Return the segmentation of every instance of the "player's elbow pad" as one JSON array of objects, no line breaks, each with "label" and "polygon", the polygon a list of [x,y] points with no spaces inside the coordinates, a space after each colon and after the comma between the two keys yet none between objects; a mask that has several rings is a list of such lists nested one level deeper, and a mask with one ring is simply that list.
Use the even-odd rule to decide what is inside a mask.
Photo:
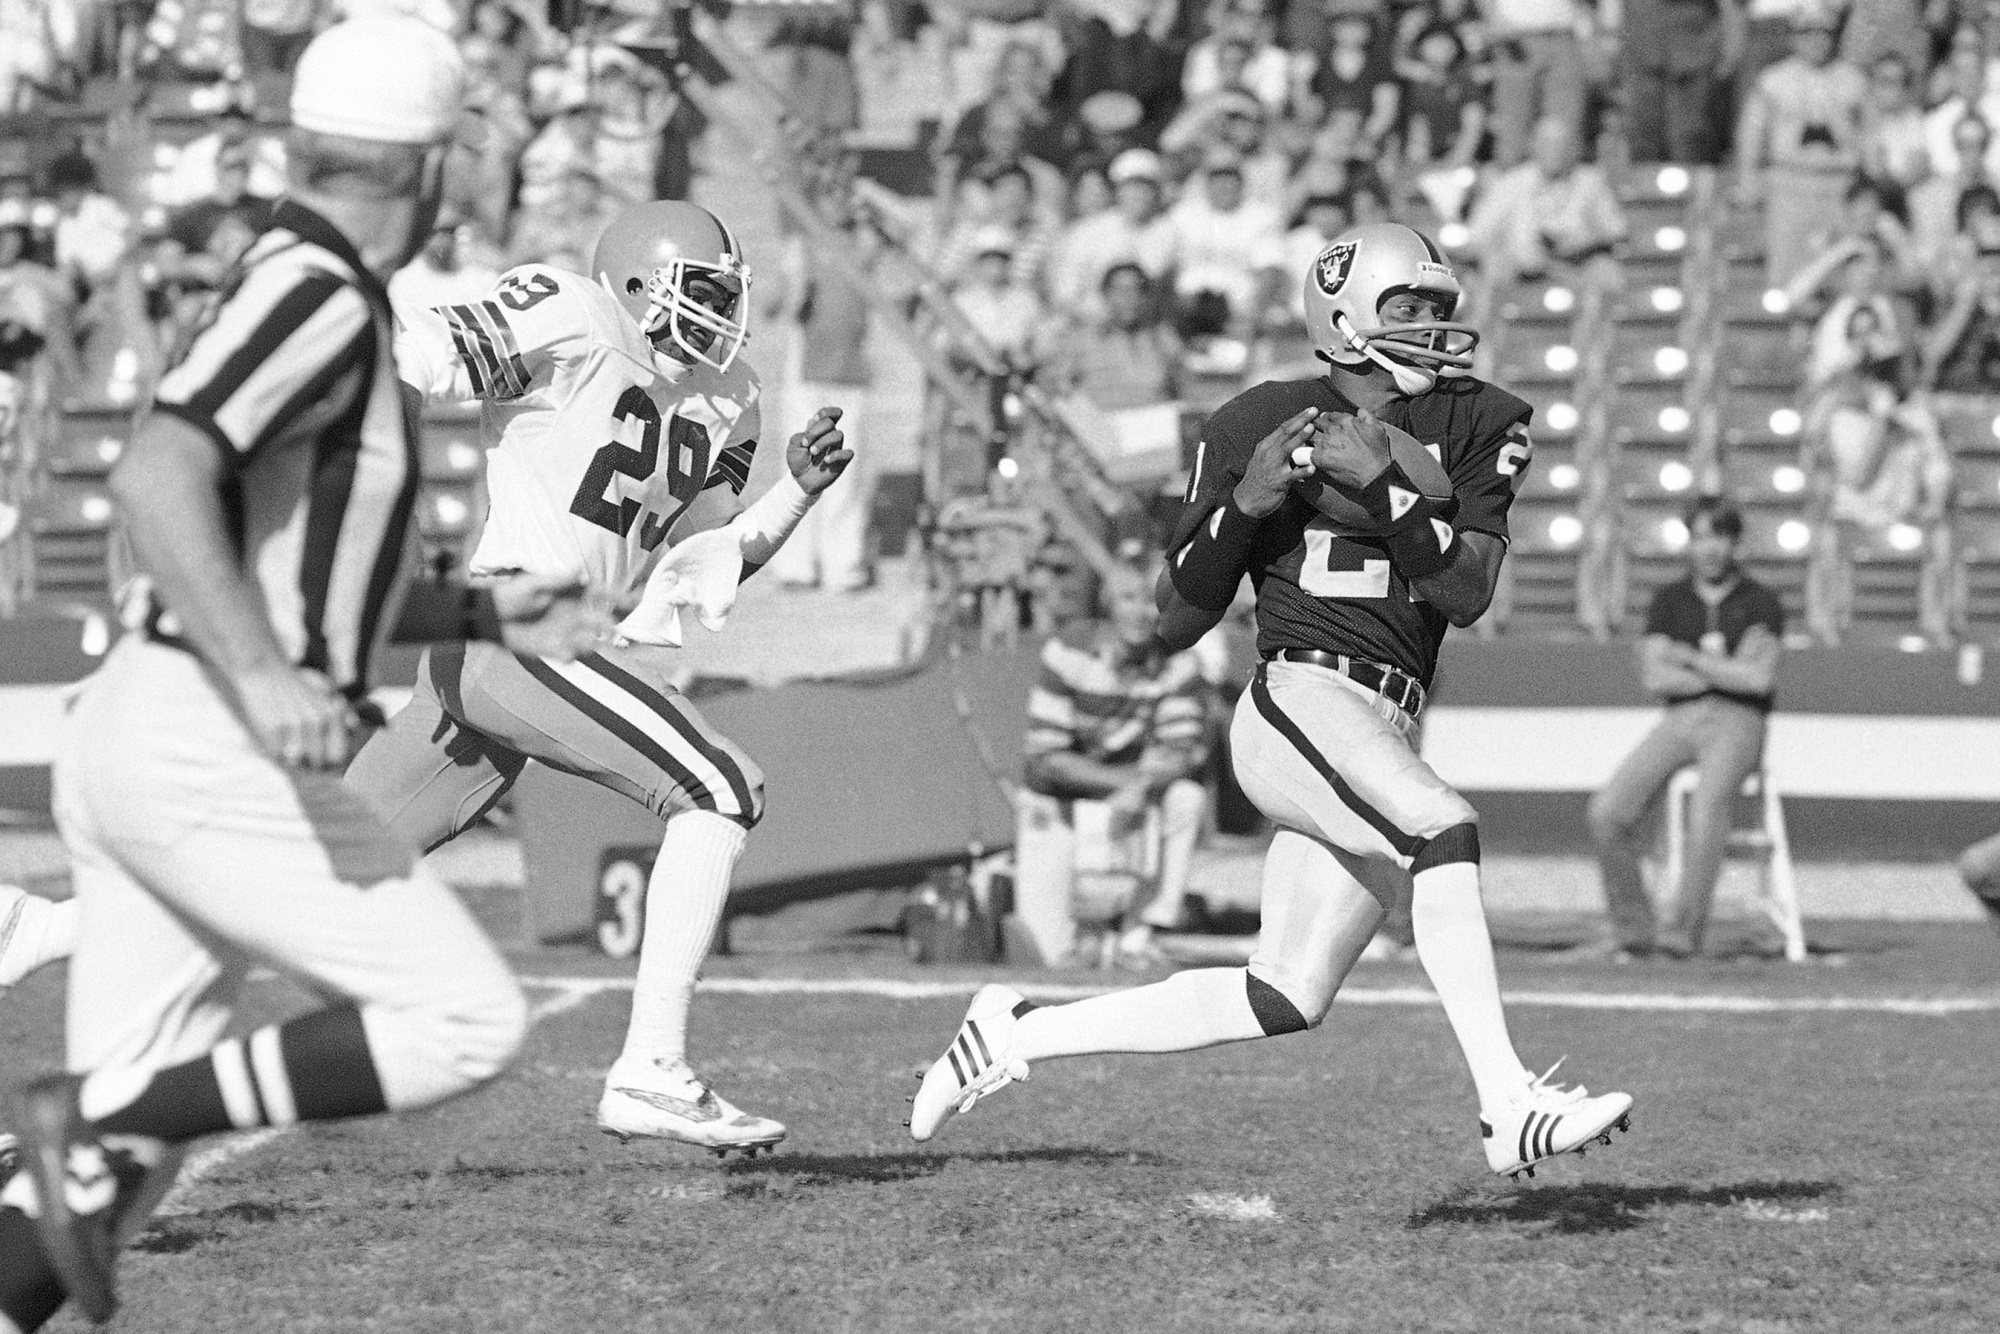
[{"label": "player's elbow pad", "polygon": [[1458,537],[1452,522],[1460,506],[1456,496],[1441,500],[1420,496],[1396,522],[1383,540],[1392,562],[1405,579],[1413,581],[1439,573],[1448,567],[1456,557]]},{"label": "player's elbow pad", "polygon": [[1170,578],[1174,590],[1191,606],[1211,612],[1225,611],[1230,605],[1247,567],[1258,521],[1240,511],[1232,497],[1210,515],[1173,559]]},{"label": "player's elbow pad", "polygon": [[802,520],[817,498],[805,492],[787,469],[764,494],[730,521],[728,528],[737,536],[744,566],[760,566],[769,561]]}]

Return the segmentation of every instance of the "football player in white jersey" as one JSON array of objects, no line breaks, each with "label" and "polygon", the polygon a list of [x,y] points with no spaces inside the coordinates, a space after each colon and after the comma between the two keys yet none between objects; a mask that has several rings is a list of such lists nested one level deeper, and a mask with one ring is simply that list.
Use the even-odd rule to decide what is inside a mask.
[{"label": "football player in white jersey", "polygon": [[469,826],[506,791],[530,758],[595,781],[649,807],[667,826],[652,875],[629,1033],[597,1107],[598,1126],[619,1138],[656,1137],[753,1154],[785,1137],[783,1124],[736,1109],[690,1069],[685,1052],[686,1017],[698,969],[711,947],[744,838],[763,811],[762,774],[666,681],[657,644],[678,644],[678,608],[691,605],[712,628],[726,615],[740,579],[765,563],[852,457],[830,408],[791,439],[780,480],[747,509],[740,502],[760,432],[757,377],[742,358],[750,271],[730,230],[702,207],[661,201],[627,209],[598,241],[589,278],[538,264],[512,269],[481,302],[403,312],[397,364],[427,403],[481,402],[491,508],[470,564],[473,581],[521,572],[567,571],[638,604],[612,643],[567,664],[458,644],[431,648],[420,666],[415,697],[358,755],[347,777],[414,845],[429,851]]}]

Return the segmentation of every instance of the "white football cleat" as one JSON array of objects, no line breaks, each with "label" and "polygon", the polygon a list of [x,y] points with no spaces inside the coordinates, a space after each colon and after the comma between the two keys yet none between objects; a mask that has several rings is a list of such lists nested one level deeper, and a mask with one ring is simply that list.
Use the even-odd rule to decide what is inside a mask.
[{"label": "white football cleat", "polygon": [[695,1076],[685,1063],[649,1063],[613,1066],[597,1109],[596,1120],[599,1129],[626,1142],[636,1137],[672,1140],[705,1148],[722,1158],[733,1149],[753,1158],[759,1148],[768,1151],[787,1136],[787,1128],[778,1121],[744,1112],[715,1093],[713,1088]]},{"label": "white football cleat", "polygon": [[1528,1082],[1506,1108],[1482,1112],[1480,1123],[1488,1163],[1493,1173],[1515,1177],[1524,1172],[1532,1178],[1535,1165],[1571,1151],[1581,1156],[1592,1141],[1609,1146],[1611,1130],[1628,1131],[1633,1098],[1622,1091],[1592,1097],[1584,1087],[1567,1088],[1547,1082],[1561,1062]]},{"label": "white football cleat", "polygon": [[1029,1079],[1028,1064],[1011,1056],[1011,1042],[1015,1021],[1032,1007],[1018,992],[999,984],[987,984],[975,995],[953,1043],[922,1077],[908,1124],[914,1141],[929,1141],[950,1115],[967,1111],[980,1099],[1014,1082]]},{"label": "white football cleat", "polygon": [[70,954],[73,948],[79,907],[74,899],[57,902],[37,896],[12,885],[0,884],[0,996],[34,970]]}]

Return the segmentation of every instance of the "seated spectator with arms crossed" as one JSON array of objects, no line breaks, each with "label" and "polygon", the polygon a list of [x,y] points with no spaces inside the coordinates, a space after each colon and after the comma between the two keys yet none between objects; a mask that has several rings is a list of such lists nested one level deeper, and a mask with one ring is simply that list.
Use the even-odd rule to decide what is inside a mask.
[{"label": "seated spectator with arms crossed", "polygon": [[[1730,826],[1732,800],[1761,762],[1783,630],[1783,611],[1775,595],[1744,572],[1736,558],[1744,524],[1740,512],[1720,497],[1701,496],[1687,514],[1689,574],[1654,594],[1639,655],[1642,684],[1666,704],[1662,720],[1624,761],[1587,808],[1612,924],[1613,940],[1580,946],[1579,954],[1688,958],[1699,952]],[[1678,770],[1696,767],[1700,781],[1690,804],[1686,846],[1672,927],[1658,933],[1640,868],[1647,814]]]},{"label": "seated spectator with arms crossed", "polygon": [[[1016,872],[1016,912],[1043,961],[1054,964],[1069,954],[1077,939],[1079,919],[1125,927],[1106,956],[1151,959],[1153,931],[1179,925],[1191,857],[1205,815],[1207,794],[1198,777],[1208,751],[1207,687],[1194,651],[1164,654],[1153,634],[1158,621],[1150,572],[1127,566],[1107,577],[1099,593],[1099,617],[1073,622],[1042,649],[1042,676],[1030,698]],[[1090,889],[1121,882],[1129,897],[1113,902]],[[1157,886],[1149,901],[1141,898],[1147,880]]]}]

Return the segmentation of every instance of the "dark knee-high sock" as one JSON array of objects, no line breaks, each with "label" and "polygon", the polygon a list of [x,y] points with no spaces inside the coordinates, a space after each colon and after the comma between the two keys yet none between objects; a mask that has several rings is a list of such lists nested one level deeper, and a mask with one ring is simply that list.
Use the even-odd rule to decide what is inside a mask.
[{"label": "dark knee-high sock", "polygon": [[85,1080],[81,1110],[100,1132],[148,1136],[176,1144],[223,1131],[348,1118],[387,1111],[387,1103],[358,1008],[344,1004],[223,1042],[206,1055],[160,1071],[138,1086],[121,1071],[95,1072]]},{"label": "dark knee-high sock", "polygon": [[37,1330],[53,1316],[68,1296],[44,1258],[31,1220],[14,1207],[0,1208],[0,1314],[24,1332]]}]

